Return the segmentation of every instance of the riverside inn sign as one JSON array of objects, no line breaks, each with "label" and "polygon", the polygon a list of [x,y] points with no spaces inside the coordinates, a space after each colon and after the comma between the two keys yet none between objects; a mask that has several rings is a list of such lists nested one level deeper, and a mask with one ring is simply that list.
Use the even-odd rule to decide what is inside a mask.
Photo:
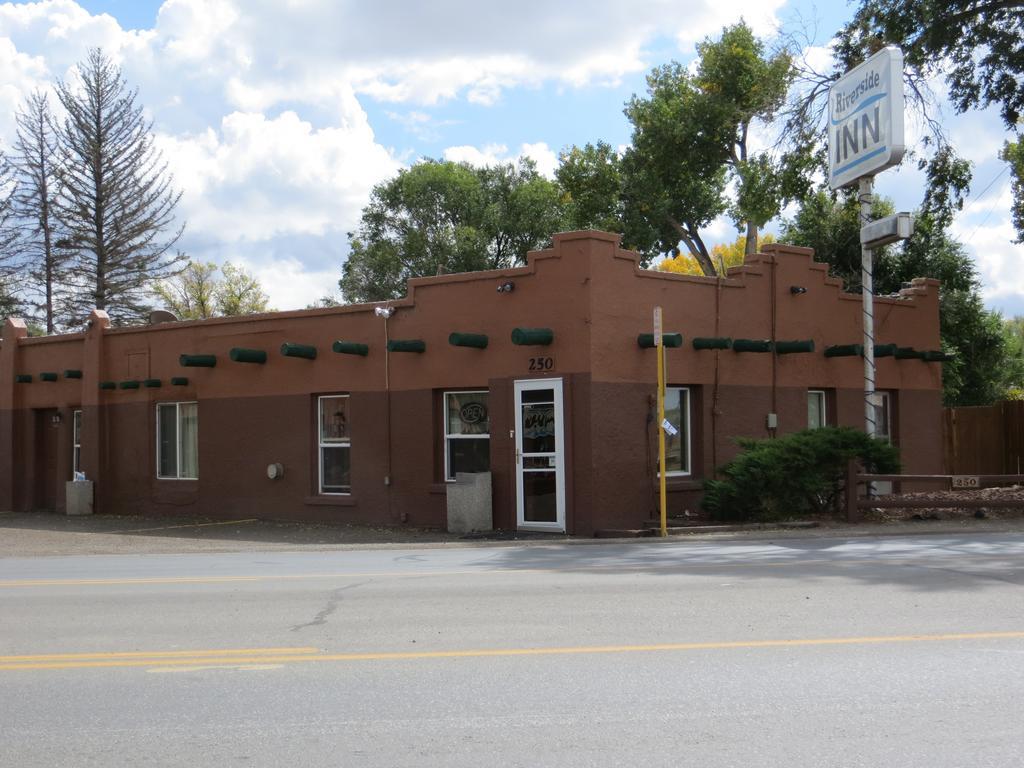
[{"label": "riverside inn sign", "polygon": [[873,175],[898,163],[905,152],[903,122],[904,100],[902,76],[903,68],[902,52],[896,47],[886,47],[844,75],[831,87],[829,102],[829,182],[832,189],[844,187],[865,176]]}]

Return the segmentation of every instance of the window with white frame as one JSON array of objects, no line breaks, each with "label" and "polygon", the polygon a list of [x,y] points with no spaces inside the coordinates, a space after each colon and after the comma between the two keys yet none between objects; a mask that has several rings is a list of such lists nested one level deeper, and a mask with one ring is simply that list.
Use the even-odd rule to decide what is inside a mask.
[{"label": "window with white frame", "polygon": [[667,387],[665,393],[665,418],[676,432],[671,434],[672,430],[666,430],[666,475],[691,475],[690,436],[690,389],[685,387]]},{"label": "window with white frame", "polygon": [[817,429],[827,426],[826,399],[826,392],[823,390],[808,390],[807,397],[808,420],[806,425],[810,429]]},{"label": "window with white frame", "polygon": [[489,471],[490,465],[488,391],[451,391],[444,393],[445,457],[445,479],[453,482],[458,472],[473,473]]},{"label": "window with white frame", "polygon": [[161,479],[198,480],[198,404],[193,402],[158,403],[156,407],[157,423],[157,476]]},{"label": "window with white frame", "polygon": [[73,438],[73,449],[72,476],[73,480],[81,469],[81,436],[82,410],[76,408],[73,412],[73,428],[72,432]]},{"label": "window with white frame", "polygon": [[351,463],[350,459],[351,441],[349,425],[349,395],[326,395],[318,397],[319,490],[320,494],[349,494],[351,490]]}]

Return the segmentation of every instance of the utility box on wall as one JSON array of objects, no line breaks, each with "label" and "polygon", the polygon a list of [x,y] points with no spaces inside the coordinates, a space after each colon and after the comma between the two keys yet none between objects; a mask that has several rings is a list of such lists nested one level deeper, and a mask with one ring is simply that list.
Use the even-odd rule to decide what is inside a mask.
[{"label": "utility box on wall", "polygon": [[93,515],[93,496],[94,486],[92,481],[84,480],[75,480],[66,482],[66,514],[70,516],[77,515]]},{"label": "utility box on wall", "polygon": [[451,533],[463,534],[478,531],[489,531],[493,529],[492,503],[492,484],[490,472],[470,473],[458,472],[454,483],[449,483],[447,489],[447,530]]}]

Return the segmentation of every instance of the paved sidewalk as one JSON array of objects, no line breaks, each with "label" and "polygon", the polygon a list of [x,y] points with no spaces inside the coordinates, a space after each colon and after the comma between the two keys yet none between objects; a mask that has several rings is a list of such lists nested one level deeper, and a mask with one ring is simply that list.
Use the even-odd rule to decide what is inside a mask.
[{"label": "paved sidewalk", "polygon": [[[483,538],[467,539],[438,530],[276,522],[245,519],[229,521],[108,516],[71,517],[50,513],[0,513],[0,558],[58,555],[156,554],[257,551],[338,550],[370,548],[460,547],[557,543],[579,545],[608,543],[621,540],[566,537],[546,534],[499,533]],[[815,528],[793,530],[771,529],[676,535],[669,539],[720,540],[726,539],[767,540],[836,537],[927,535],[936,534],[1024,532],[1024,519],[966,519],[900,521],[855,525],[829,521]],[[638,540],[649,543],[658,539],[646,538]]]}]

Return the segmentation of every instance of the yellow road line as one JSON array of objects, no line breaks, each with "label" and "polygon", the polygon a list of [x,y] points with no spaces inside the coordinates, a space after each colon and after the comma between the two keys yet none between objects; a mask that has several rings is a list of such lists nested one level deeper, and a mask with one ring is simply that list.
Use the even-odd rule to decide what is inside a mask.
[{"label": "yellow road line", "polygon": [[[1024,639],[1024,631],[924,634],[857,637],[678,643],[530,648],[514,648],[400,652],[329,653],[317,654],[300,653],[284,654],[239,652],[237,656],[226,654],[215,659],[218,666],[320,662],[396,661],[409,660],[603,654],[718,650],[787,648],[932,642]],[[85,668],[201,666],[210,662],[209,652],[193,651],[191,657],[165,658],[154,653],[145,659],[135,658],[43,662],[0,663],[0,671],[76,669]]]},{"label": "yellow road line", "polygon": [[310,654],[319,653],[321,649],[314,647],[281,647],[279,648],[259,648],[169,651],[146,652],[142,651],[126,652],[106,652],[0,656],[0,664],[16,662],[72,660],[113,659],[186,657],[191,658],[225,656],[236,656],[262,654]]},{"label": "yellow road line", "polygon": [[835,567],[858,565],[895,565],[918,564],[924,567],[952,562],[990,561],[1000,557],[1010,559],[1013,555],[998,553],[988,555],[967,554],[961,555],[892,557],[853,559],[808,559],[779,562],[772,562],[652,563],[635,566],[623,563],[607,564],[586,564],[532,568],[493,568],[484,566],[478,569],[406,571],[352,572],[218,576],[142,577],[67,579],[24,579],[0,580],[0,588],[79,586],[141,585],[259,582],[316,579],[363,578],[439,577],[465,575],[559,573],[606,571],[636,572],[673,570],[682,572],[731,568],[742,568],[746,569],[795,567],[813,565],[829,565]]}]

